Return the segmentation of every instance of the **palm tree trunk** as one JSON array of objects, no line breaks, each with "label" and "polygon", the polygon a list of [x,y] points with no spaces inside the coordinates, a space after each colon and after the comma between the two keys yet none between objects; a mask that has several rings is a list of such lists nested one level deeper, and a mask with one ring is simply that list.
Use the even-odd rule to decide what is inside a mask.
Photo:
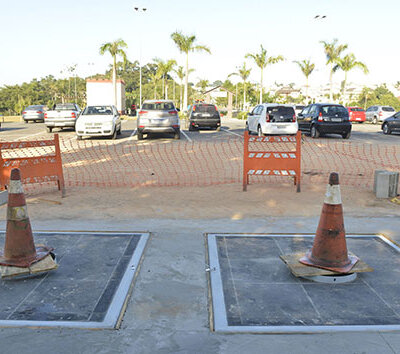
[{"label": "palm tree trunk", "polygon": [[261,68],[261,74],[260,89],[260,102],[258,103],[262,104],[263,90],[263,68]]},{"label": "palm tree trunk", "polygon": [[333,98],[333,68],[331,63],[330,78],[330,101],[332,104]]},{"label": "palm tree trunk", "polygon": [[243,110],[245,109],[246,105],[246,84],[245,86],[246,82],[244,80],[243,83],[243,92],[244,90],[243,99]]},{"label": "palm tree trunk", "polygon": [[168,78],[165,82],[165,98],[167,101],[168,97]]},{"label": "palm tree trunk", "polygon": [[162,93],[161,97],[165,96],[165,77],[163,74],[162,81]]},{"label": "palm tree trunk", "polygon": [[116,56],[113,56],[113,75],[112,79],[113,81],[114,99],[114,104],[116,108],[117,106],[117,93],[116,76]]},{"label": "palm tree trunk", "polygon": [[155,81],[154,88],[154,99],[156,99],[156,94],[157,84]]},{"label": "palm tree trunk", "polygon": [[183,108],[183,83],[181,80],[180,91],[180,109],[182,112]]},{"label": "palm tree trunk", "polygon": [[186,54],[186,65],[185,80],[184,97],[183,111],[186,113],[187,112],[188,100],[188,51]]},{"label": "palm tree trunk", "polygon": [[308,94],[309,80],[308,76],[306,76],[306,100],[308,104]]},{"label": "palm tree trunk", "polygon": [[346,91],[347,75],[347,71],[345,71],[345,77],[343,85],[343,93],[342,91],[343,98],[343,102],[344,106],[346,104],[346,100],[344,99],[346,99],[345,94],[346,96]]}]

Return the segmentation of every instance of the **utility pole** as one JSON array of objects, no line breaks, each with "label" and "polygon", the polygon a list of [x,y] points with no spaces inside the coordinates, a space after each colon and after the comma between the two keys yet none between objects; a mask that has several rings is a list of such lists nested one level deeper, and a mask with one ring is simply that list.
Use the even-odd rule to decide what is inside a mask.
[{"label": "utility pole", "polygon": [[[141,39],[139,39],[140,46],[139,53],[139,97],[139,108],[138,106],[139,110],[142,104],[142,65],[141,60],[142,62],[141,55]],[[134,11],[138,13],[145,13],[147,10],[147,8],[136,5],[134,5]]]}]

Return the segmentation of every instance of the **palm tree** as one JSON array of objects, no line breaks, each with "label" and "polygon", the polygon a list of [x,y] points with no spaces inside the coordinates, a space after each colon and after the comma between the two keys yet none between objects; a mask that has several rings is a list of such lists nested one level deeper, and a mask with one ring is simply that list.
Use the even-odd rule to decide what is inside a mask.
[{"label": "palm tree", "polygon": [[351,53],[338,60],[336,67],[339,68],[345,72],[345,78],[343,84],[343,89],[342,96],[343,94],[343,99],[345,99],[346,86],[347,80],[347,75],[349,71],[355,68],[359,68],[363,70],[364,74],[368,74],[368,70],[367,66],[363,63],[359,61],[356,61],[355,54]]},{"label": "palm tree", "polygon": [[236,75],[240,76],[243,82],[243,89],[244,93],[243,98],[243,109],[245,109],[246,105],[246,82],[250,74],[251,70],[251,69],[246,67],[246,63],[244,62],[242,67],[240,67],[238,68],[238,72],[229,74],[228,77],[235,75]]},{"label": "palm tree", "polygon": [[249,53],[245,55],[245,58],[252,58],[256,64],[261,70],[260,89],[260,98],[259,103],[261,104],[262,102],[263,88],[263,71],[267,66],[268,65],[274,64],[284,60],[284,57],[280,55],[275,57],[268,57],[267,54],[267,50],[262,47],[264,46],[260,45],[261,49],[259,54],[256,53],[254,54]]},{"label": "palm tree", "polygon": [[310,60],[303,60],[301,61],[295,61],[293,62],[297,63],[305,77],[306,77],[306,98],[308,102],[308,95],[309,81],[309,77],[314,70],[315,68],[315,64],[310,62]]},{"label": "palm tree", "polygon": [[335,68],[334,64],[337,64],[340,59],[340,56],[344,50],[346,50],[348,46],[347,44],[338,44],[338,39],[334,39],[331,43],[325,41],[321,41],[319,42],[323,44],[326,57],[327,61],[327,65],[331,66],[330,67],[330,99],[332,102],[333,98],[333,94],[332,89],[333,85],[332,80],[334,71],[335,73]]},{"label": "palm tree", "polygon": [[209,85],[209,81],[205,79],[200,79],[198,83],[195,85],[200,88],[203,93]]},{"label": "palm tree", "polygon": [[155,72],[150,72],[149,74],[150,82],[153,86],[154,94],[154,99],[157,99],[157,85],[159,78],[160,80],[159,72],[157,71]]},{"label": "palm tree", "polygon": [[124,62],[124,67],[127,60],[125,51],[121,48],[127,48],[127,44],[121,39],[119,39],[113,42],[104,43],[100,48],[100,54],[104,56],[105,52],[109,52],[113,59],[113,75],[112,75],[114,94],[114,104],[117,108],[117,99],[116,76],[116,63],[117,55],[121,56],[122,57]]},{"label": "palm tree", "polygon": [[177,46],[180,52],[186,54],[186,64],[185,77],[184,100],[184,110],[186,113],[188,102],[188,86],[189,64],[188,58],[189,56],[189,52],[198,51],[205,51],[211,54],[211,52],[209,48],[203,45],[195,45],[196,35],[186,36],[180,32],[177,31],[173,33],[172,32],[171,37]]},{"label": "palm tree", "polygon": [[177,64],[175,60],[171,59],[165,62],[162,60],[158,58],[154,58],[153,60],[157,63],[158,67],[157,70],[159,74],[163,81],[163,84],[162,93],[165,99],[168,99],[168,80],[165,80],[168,75],[173,69],[173,67]]}]

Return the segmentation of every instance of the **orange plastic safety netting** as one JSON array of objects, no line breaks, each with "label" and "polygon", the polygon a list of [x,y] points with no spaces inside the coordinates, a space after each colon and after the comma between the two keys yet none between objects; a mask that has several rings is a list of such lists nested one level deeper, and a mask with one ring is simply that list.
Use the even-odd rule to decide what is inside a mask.
[{"label": "orange plastic safety netting", "polygon": [[[78,141],[73,137],[60,137],[60,144],[66,188],[76,186],[122,187],[153,186],[204,186],[221,184],[242,183],[243,153],[243,138],[234,136],[221,140],[189,141],[182,139],[178,141],[174,140],[161,139],[137,141],[132,138],[115,140],[89,139]],[[400,170],[400,145],[370,144],[355,141],[324,138],[315,140],[308,137],[302,137],[302,184],[325,183],[330,172],[338,172],[340,176],[340,184],[351,185],[363,188],[370,188],[373,184],[374,170],[381,169],[396,171]],[[287,179],[274,176],[250,176],[250,183],[264,183],[269,184],[286,183]],[[46,149],[29,149],[29,155],[46,155]],[[28,193],[40,189],[43,185],[34,184],[24,187]],[[11,150],[2,154],[14,154]],[[271,150],[276,147],[267,147]]]}]

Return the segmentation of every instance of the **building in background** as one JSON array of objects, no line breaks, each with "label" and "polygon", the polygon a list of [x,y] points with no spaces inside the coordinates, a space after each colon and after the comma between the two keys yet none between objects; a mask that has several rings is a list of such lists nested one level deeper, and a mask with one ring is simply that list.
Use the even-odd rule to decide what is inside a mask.
[{"label": "building in background", "polygon": [[[86,79],[86,89],[87,105],[114,105],[114,96],[113,85],[112,80],[100,79]],[[122,79],[117,79],[117,109],[120,114],[125,114],[126,110],[125,83]]]}]

